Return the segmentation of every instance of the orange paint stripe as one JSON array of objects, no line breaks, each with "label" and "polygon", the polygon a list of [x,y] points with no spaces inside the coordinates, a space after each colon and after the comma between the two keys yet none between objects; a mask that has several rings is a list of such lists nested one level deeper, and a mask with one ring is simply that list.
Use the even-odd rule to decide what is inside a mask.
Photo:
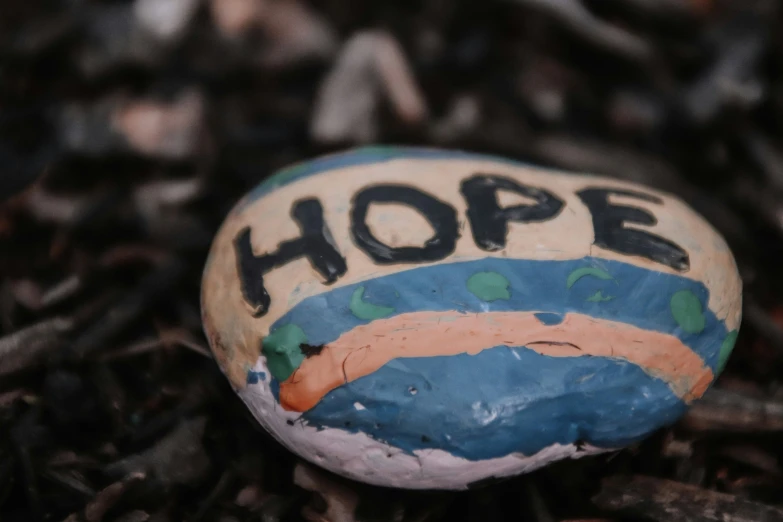
[{"label": "orange paint stripe", "polygon": [[305,411],[313,407],[330,391],[343,384],[374,372],[393,359],[411,357],[430,357],[465,353],[473,355],[494,346],[526,347],[544,355],[555,357],[601,356],[623,359],[635,364],[651,375],[665,380],[676,395],[688,402],[702,396],[713,379],[713,373],[700,357],[673,335],[643,329],[624,323],[599,319],[580,314],[568,313],[560,324],[546,326],[536,318],[533,312],[489,312],[472,315],[450,312],[413,312],[373,321],[350,330],[328,345],[318,354],[305,359],[298,369],[280,386],[280,403],[286,410]]}]

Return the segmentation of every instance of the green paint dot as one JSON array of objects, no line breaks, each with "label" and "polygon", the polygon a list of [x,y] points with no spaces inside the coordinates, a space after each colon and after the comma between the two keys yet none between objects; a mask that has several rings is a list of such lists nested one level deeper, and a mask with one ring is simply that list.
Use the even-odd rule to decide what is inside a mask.
[{"label": "green paint dot", "polygon": [[363,299],[365,288],[361,285],[352,293],[350,304],[350,310],[355,317],[364,320],[370,320],[377,319],[391,315],[396,310],[392,307],[379,306],[364,301]]},{"label": "green paint dot", "polygon": [[719,375],[724,369],[729,357],[733,350],[738,336],[738,330],[733,330],[728,333],[721,346],[718,365],[717,372]]},{"label": "green paint dot", "polygon": [[392,145],[368,145],[370,146],[361,147],[358,151],[358,153],[379,158],[380,159],[389,159],[404,154],[404,148]]},{"label": "green paint dot", "polygon": [[297,369],[304,359],[300,347],[301,343],[307,343],[307,336],[300,327],[294,324],[288,324],[279,328],[264,338],[262,342],[262,352],[266,357],[270,373],[279,381],[284,381]]},{"label": "green paint dot", "polygon": [[467,280],[467,289],[478,298],[484,301],[494,301],[500,299],[506,300],[510,299],[510,293],[508,289],[510,282],[501,274],[494,272],[480,272],[474,274]]},{"label": "green paint dot", "polygon": [[603,296],[602,292],[599,290],[592,295],[588,298],[587,299],[588,302],[605,302],[614,299],[615,296]]},{"label": "green paint dot", "polygon": [[692,292],[688,290],[682,290],[675,293],[670,300],[670,307],[673,317],[680,327],[687,333],[696,334],[704,330],[705,326],[705,319],[703,313],[702,305],[697,296]]},{"label": "green paint dot", "polygon": [[295,177],[308,168],[307,164],[299,164],[282,170],[275,173],[262,182],[262,186],[272,188],[276,188],[284,184],[289,180]]},{"label": "green paint dot", "polygon": [[570,273],[567,279],[567,288],[570,289],[580,278],[587,276],[592,276],[604,280],[612,280],[613,278],[609,273],[601,269],[593,267],[584,267],[582,268],[576,269]]}]

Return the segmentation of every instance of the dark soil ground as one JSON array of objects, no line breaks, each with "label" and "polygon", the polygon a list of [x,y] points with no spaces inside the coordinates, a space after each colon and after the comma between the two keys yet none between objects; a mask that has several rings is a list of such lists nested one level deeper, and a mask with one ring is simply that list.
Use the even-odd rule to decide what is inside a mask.
[{"label": "dark soil ground", "polygon": [[[2,0],[0,7],[0,521],[44,521],[449,521],[783,521],[783,91],[783,30],[779,2],[758,0],[572,0],[306,2],[302,0]],[[736,349],[716,386],[677,424],[618,454],[558,463],[528,475],[461,493],[384,490],[347,482],[301,465],[257,426],[211,358],[200,323],[199,284],[207,249],[225,214],[246,191],[279,168],[316,155],[365,143],[428,145],[500,154],[525,161],[638,181],[680,195],[723,233],[735,253],[744,281],[744,318]]]}]

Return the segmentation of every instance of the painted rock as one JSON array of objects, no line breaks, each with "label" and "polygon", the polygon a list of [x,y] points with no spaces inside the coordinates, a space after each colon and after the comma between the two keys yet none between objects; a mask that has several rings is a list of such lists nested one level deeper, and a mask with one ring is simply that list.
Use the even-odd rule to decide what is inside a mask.
[{"label": "painted rock", "polygon": [[677,198],[637,185],[605,178],[544,169],[489,156],[429,149],[372,147],[323,157],[281,171],[256,187],[230,213],[214,241],[203,276],[202,305],[205,330],[219,366],[262,426],[293,452],[326,469],[367,483],[407,488],[464,488],[480,481],[527,472],[555,460],[620,449],[675,421],[715,381],[733,347],[741,319],[741,282],[733,256],[722,237],[706,221]]}]

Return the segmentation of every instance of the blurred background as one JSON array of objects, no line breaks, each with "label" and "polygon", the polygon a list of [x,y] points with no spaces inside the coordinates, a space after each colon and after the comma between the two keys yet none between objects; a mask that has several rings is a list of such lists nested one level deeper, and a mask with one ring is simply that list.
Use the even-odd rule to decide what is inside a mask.
[{"label": "blurred background", "polygon": [[[783,272],[783,52],[781,8],[776,0],[374,0],[1,0],[0,11],[0,521],[134,522],[199,521],[526,521],[783,521]],[[701,213],[726,237],[737,259],[745,286],[744,319],[737,346],[719,383],[677,425],[617,454],[555,464],[529,475],[462,493],[389,491],[348,482],[303,465],[258,428],[212,360],[201,328],[198,285],[208,247],[225,214],[245,192],[278,169],[317,155],[363,144],[415,144],[500,154],[528,162],[632,180],[677,194]]]}]

